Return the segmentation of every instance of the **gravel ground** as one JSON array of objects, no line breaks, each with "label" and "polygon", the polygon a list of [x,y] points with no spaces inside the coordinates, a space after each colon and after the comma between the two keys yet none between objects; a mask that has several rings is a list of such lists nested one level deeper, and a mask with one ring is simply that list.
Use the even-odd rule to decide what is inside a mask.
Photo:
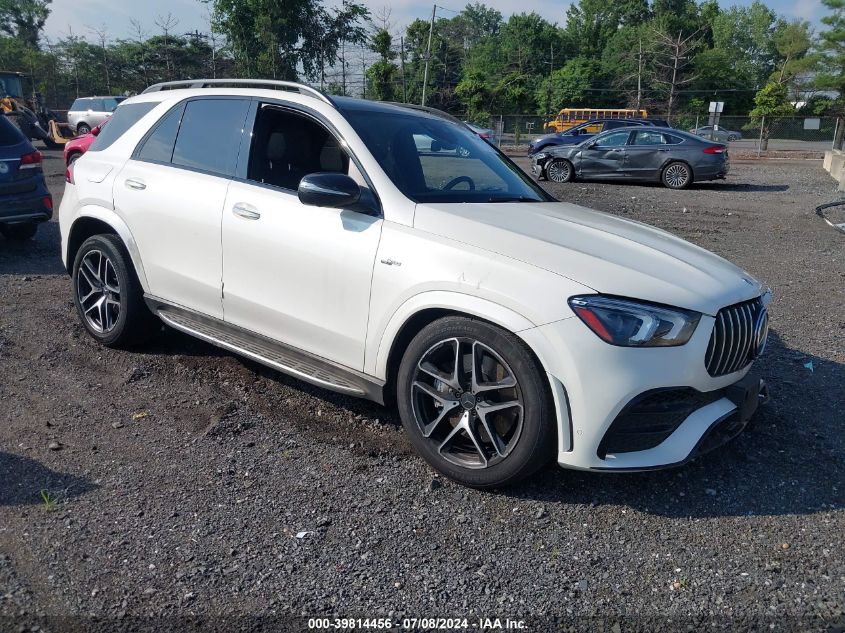
[{"label": "gravel ground", "polygon": [[[727,446],[678,470],[626,475],[581,473],[550,467],[525,485],[498,492],[476,492],[442,480],[412,453],[393,410],[319,390],[172,331],[133,353],[100,348],[84,333],[71,304],[69,280],[60,267],[58,224],[42,226],[34,243],[20,245],[0,240],[0,618],[0,632],[38,626],[47,631],[210,630],[307,629],[300,616],[393,617],[470,617],[525,619],[528,630],[842,630],[845,599],[845,462],[843,458],[845,395],[845,239],[813,214],[813,206],[836,198],[835,185],[816,161],[735,162],[728,180],[677,193],[655,186],[579,183],[549,187],[560,198],[660,226],[733,260],[769,283],[775,294],[770,345],[758,368],[771,384],[773,400],[759,412],[756,426]],[[61,157],[48,151],[46,170],[57,203],[63,187]]]}]

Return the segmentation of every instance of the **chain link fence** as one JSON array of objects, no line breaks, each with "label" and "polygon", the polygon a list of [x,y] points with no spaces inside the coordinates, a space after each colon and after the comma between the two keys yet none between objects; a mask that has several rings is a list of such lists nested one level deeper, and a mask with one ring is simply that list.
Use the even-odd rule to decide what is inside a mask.
[{"label": "chain link fence", "polygon": [[[843,124],[835,117],[802,116],[769,118],[754,120],[747,116],[722,116],[717,127],[709,125],[709,113],[699,115],[691,114],[674,115],[671,119],[672,127],[694,133],[719,143],[728,143],[732,150],[755,152],[761,155],[765,152],[793,152],[820,153],[832,148],[837,134],[837,127]],[[533,115],[497,115],[490,118],[489,128],[493,130],[496,143],[505,148],[521,148],[534,139],[547,133],[544,128],[547,118]],[[650,112],[650,117],[666,119],[665,115]]]}]

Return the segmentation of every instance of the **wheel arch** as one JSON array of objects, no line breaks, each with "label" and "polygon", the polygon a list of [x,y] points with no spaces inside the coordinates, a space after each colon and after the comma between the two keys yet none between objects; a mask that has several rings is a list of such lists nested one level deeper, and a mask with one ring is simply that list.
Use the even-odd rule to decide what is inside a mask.
[{"label": "wheel arch", "polygon": [[71,274],[76,255],[83,242],[91,236],[99,234],[114,234],[121,240],[129,255],[133,266],[144,291],[148,292],[148,286],[137,245],[127,225],[119,216],[98,207],[88,207],[74,220],[68,232],[64,259],[66,270]]}]

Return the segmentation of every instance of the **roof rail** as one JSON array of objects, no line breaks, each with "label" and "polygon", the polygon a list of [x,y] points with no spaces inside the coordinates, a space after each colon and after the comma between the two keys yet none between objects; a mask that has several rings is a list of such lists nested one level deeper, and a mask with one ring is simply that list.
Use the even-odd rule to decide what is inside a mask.
[{"label": "roof rail", "polygon": [[310,86],[296,82],[276,80],[254,79],[193,79],[158,83],[150,86],[144,90],[142,94],[182,88],[204,88],[216,86],[222,87],[231,86],[252,86],[295,91],[301,94],[314,97],[330,105],[335,106],[335,102],[328,96],[319,90]]},{"label": "roof rail", "polygon": [[392,105],[424,112],[450,121],[458,124],[464,126],[464,123],[459,119],[441,110],[432,107],[408,103],[392,102],[386,102]]}]

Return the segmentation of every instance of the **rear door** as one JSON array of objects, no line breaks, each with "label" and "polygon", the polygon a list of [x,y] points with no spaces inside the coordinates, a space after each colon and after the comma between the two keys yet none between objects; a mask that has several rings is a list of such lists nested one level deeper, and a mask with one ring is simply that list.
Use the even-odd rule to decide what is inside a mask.
[{"label": "rear door", "polygon": [[180,103],[163,116],[139,144],[132,156],[116,179],[114,190],[115,206],[133,228],[133,234],[143,261],[150,291],[154,296],[222,320],[222,270],[221,217],[228,187],[236,166],[243,129],[250,103],[247,98],[199,97]]},{"label": "rear door", "polygon": [[[36,152],[31,144],[24,137],[16,126],[4,116],[0,115],[0,220],[3,215],[11,215],[12,210],[8,202],[9,198],[18,196],[36,190],[36,176],[40,171],[40,163],[32,161],[22,164],[22,156]],[[9,214],[3,212],[9,210]]]},{"label": "rear door", "polygon": [[592,143],[588,143],[581,151],[580,174],[585,177],[618,177],[623,173],[627,152],[627,145],[630,135],[630,131],[616,131],[602,134],[594,139]]},{"label": "rear door", "polygon": [[627,149],[627,157],[624,170],[627,175],[640,179],[657,179],[662,166],[669,154],[670,147],[663,133],[652,128],[645,127],[633,133],[631,143]]}]

